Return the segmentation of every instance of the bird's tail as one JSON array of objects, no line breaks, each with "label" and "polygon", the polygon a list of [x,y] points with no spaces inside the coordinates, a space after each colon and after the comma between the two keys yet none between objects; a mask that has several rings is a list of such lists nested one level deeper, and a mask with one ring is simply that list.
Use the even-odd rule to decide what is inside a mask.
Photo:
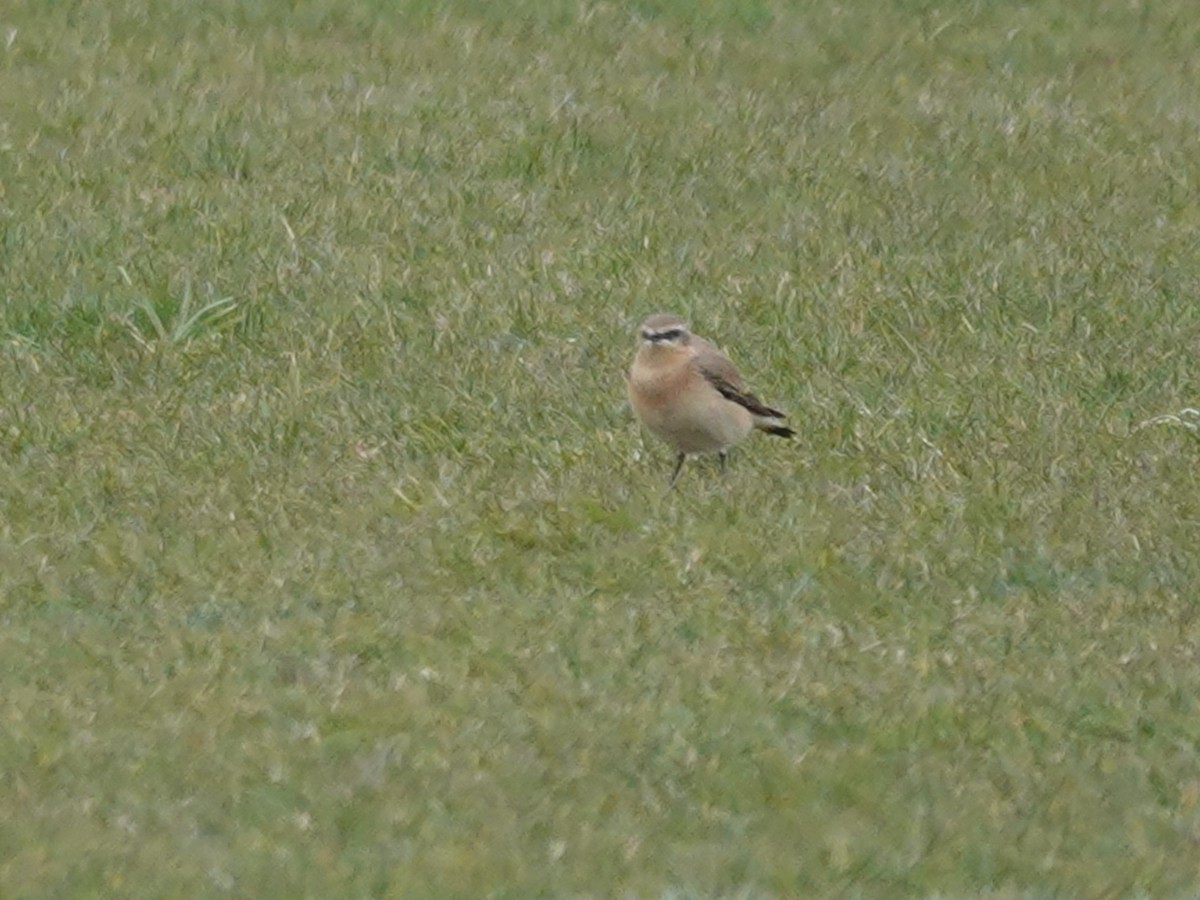
[{"label": "bird's tail", "polygon": [[795,435],[795,431],[787,426],[783,425],[780,419],[775,417],[755,417],[753,424],[755,428],[769,434],[785,438],[790,438]]}]

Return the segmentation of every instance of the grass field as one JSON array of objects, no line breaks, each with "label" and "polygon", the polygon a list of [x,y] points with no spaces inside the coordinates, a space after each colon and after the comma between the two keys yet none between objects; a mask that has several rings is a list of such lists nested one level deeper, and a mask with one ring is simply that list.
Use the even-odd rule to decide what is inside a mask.
[{"label": "grass field", "polygon": [[[366,0],[11,0],[0,8],[0,816],[1,896],[1169,897],[1200,891],[1200,431],[1200,233],[1200,19],[1191,0],[1047,0],[1037,4],[747,0],[481,3]],[[726,478],[701,461],[666,495],[672,453],[639,431],[623,400],[636,323],[652,311],[676,311],[728,348],[762,398],[791,411],[797,441],[753,440],[735,452]]]}]

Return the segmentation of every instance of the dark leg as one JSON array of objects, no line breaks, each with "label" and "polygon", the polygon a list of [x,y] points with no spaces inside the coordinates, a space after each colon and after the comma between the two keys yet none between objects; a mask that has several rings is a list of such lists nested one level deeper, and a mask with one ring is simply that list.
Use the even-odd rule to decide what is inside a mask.
[{"label": "dark leg", "polygon": [[686,459],[686,454],[682,453],[679,453],[676,463],[669,482],[668,491],[670,491],[674,487]]},{"label": "dark leg", "polygon": [[722,476],[726,474],[728,451],[726,450],[719,451],[719,466]]}]

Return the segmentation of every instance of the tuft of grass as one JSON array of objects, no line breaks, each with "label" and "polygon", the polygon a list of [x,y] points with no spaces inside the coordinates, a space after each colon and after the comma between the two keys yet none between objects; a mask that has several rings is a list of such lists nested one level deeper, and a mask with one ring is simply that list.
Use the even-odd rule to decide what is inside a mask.
[{"label": "tuft of grass", "polygon": [[[611,3],[330,0],[53,4],[13,0],[0,15],[0,807],[0,894],[7,895],[901,896],[1180,895],[1194,889],[1200,802],[1197,756],[1196,347],[1200,339],[1195,69],[1200,23],[1189,3],[789,4],[765,0]],[[697,464],[664,496],[671,455],[637,430],[621,399],[637,321],[657,310],[675,310],[729,350],[758,394],[790,412],[800,437],[740,447],[726,479]]]},{"label": "tuft of grass", "polygon": [[232,297],[216,298],[193,310],[191,279],[185,282],[182,297],[176,302],[170,296],[157,304],[144,297],[137,298],[130,313],[124,316],[123,321],[129,332],[139,345],[149,350],[159,347],[178,347],[194,339],[204,332],[229,324],[236,324],[236,319],[231,317],[238,309]]},{"label": "tuft of grass", "polygon": [[1135,430],[1140,431],[1145,428],[1161,425],[1170,425],[1179,427],[1190,433],[1200,435],[1200,410],[1189,406],[1175,414],[1164,414],[1150,418],[1139,424]]}]

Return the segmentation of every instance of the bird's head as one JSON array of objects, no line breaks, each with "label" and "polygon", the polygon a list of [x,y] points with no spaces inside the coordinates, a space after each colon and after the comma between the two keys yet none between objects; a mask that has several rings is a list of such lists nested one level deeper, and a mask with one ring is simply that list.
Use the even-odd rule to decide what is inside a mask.
[{"label": "bird's head", "polygon": [[686,345],[690,338],[687,321],[677,316],[670,314],[655,314],[646,319],[640,327],[639,332],[642,347],[671,347],[678,348]]}]

